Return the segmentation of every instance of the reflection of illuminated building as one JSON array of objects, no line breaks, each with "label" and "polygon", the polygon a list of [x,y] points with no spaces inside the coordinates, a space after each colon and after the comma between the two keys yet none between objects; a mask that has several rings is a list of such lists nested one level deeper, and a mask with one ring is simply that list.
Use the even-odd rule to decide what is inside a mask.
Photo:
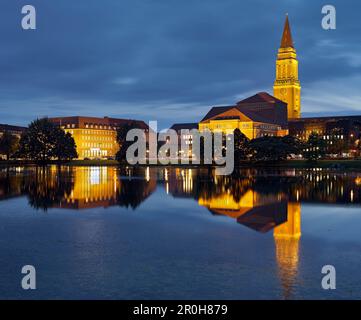
[{"label": "reflection of illuminated building", "polygon": [[107,207],[117,205],[128,207],[129,206],[135,208],[147,198],[156,188],[156,179],[154,179],[154,172],[147,167],[144,171],[144,179],[139,179],[130,177],[120,179],[118,176],[118,169],[115,167],[77,167],[74,172],[74,186],[70,194],[65,196],[63,201],[61,201],[60,207],[64,208],[81,209],[100,207]]},{"label": "reflection of illuminated building", "polygon": [[237,222],[255,230],[264,233],[269,231],[279,225],[285,222],[287,218],[287,201],[283,199],[283,201],[271,203],[256,207],[237,219]]},{"label": "reflection of illuminated building", "polygon": [[198,201],[199,204],[206,207],[214,214],[226,215],[237,220],[237,222],[246,226],[259,232],[266,232],[272,229],[276,226],[285,222],[287,218],[287,201],[274,195],[268,196],[257,193],[252,190],[248,190],[245,194],[242,195],[239,201],[236,201],[231,193],[223,193],[220,195],[207,199],[200,197]]},{"label": "reflection of illuminated building", "polygon": [[284,292],[284,298],[289,298],[292,292],[292,288],[296,280],[299,262],[299,241],[301,234],[301,205],[298,203],[289,203],[288,206],[287,222],[279,226],[274,229],[274,234],[276,258],[279,270],[279,275]]},{"label": "reflection of illuminated building", "polygon": [[116,204],[116,194],[119,187],[119,182],[117,176],[116,168],[112,167],[78,167],[74,173],[74,187],[70,195],[66,195],[60,206],[64,208],[75,208],[79,209],[86,208],[92,208],[101,206],[106,207]]},{"label": "reflection of illuminated building", "polygon": [[301,235],[301,208],[299,203],[288,203],[288,207],[287,222],[275,228],[274,232],[274,236],[275,238],[279,238],[290,239],[290,238],[299,239]]},{"label": "reflection of illuminated building", "polygon": [[[290,201],[301,202],[313,202],[339,204],[356,203],[360,203],[361,199],[361,192],[360,187],[361,181],[360,177],[354,178],[353,174],[349,174],[348,178],[346,173],[341,174],[318,168],[314,168],[312,169],[296,171],[297,183],[294,183],[294,187],[288,192]],[[294,181],[289,181],[289,185]]]},{"label": "reflection of illuminated building", "polygon": [[193,191],[194,185],[193,187],[194,182],[193,177],[194,170],[188,169],[177,168],[173,170],[166,171],[166,191],[176,197],[186,197],[193,196]]},{"label": "reflection of illuminated building", "polygon": [[126,168],[125,176],[120,168],[114,167],[65,167],[52,166],[50,167],[33,167],[26,169],[25,175],[21,170],[0,172],[0,201],[7,198],[24,195],[28,196],[30,206],[37,209],[47,210],[51,208],[82,209],[100,207],[116,206],[136,208],[138,206],[156,190],[156,171],[152,169],[146,169],[140,168],[136,170]]},{"label": "reflection of illuminated building", "polygon": [[8,199],[13,197],[17,197],[21,196],[23,192],[22,187],[22,176],[18,174],[11,174],[5,170],[4,171],[0,171],[0,201]]},{"label": "reflection of illuminated building", "polygon": [[207,207],[213,213],[225,215],[235,219],[239,217],[252,209],[256,204],[258,197],[256,193],[250,190],[241,197],[240,201],[235,201],[234,196],[230,193],[224,193],[218,196],[213,197],[209,199],[202,198],[202,197],[198,199],[199,205]]}]

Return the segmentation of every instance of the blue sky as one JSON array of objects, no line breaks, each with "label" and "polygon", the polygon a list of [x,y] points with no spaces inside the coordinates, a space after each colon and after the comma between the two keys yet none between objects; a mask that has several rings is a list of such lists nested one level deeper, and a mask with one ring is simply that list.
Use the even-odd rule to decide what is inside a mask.
[{"label": "blue sky", "polygon": [[[315,0],[248,0],[209,0],[205,1],[189,0],[61,0],[57,1],[41,0],[2,0],[0,14],[0,123],[25,125],[35,117],[73,115],[110,116],[159,121],[161,129],[177,122],[188,122],[199,121],[211,106],[232,104],[241,99],[260,91],[272,92],[276,56],[281,37],[286,12],[289,13],[292,32],[300,63],[300,77],[302,88],[302,115],[361,114],[361,45],[360,2],[348,0],[323,1]],[[37,11],[37,30],[24,31],[21,27],[21,7],[26,4],[33,4]],[[337,11],[337,30],[326,31],[321,28],[321,7],[326,4],[333,4]]]}]

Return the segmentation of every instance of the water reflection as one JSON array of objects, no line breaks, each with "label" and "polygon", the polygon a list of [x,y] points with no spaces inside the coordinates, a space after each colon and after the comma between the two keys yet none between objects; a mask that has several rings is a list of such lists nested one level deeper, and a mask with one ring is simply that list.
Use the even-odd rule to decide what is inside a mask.
[{"label": "water reflection", "polygon": [[50,208],[77,209],[86,209],[99,207],[120,206],[135,209],[148,197],[153,193],[156,188],[156,176],[152,175],[152,179],[144,179],[139,176],[143,174],[143,170],[124,169],[120,170],[115,167],[62,167],[53,166],[49,167],[10,168],[0,171],[0,201],[14,197],[27,196],[29,200],[29,205],[34,208],[46,211]]},{"label": "water reflection", "polygon": [[284,296],[287,299],[292,297],[292,290],[295,285],[298,273],[299,255],[299,242],[301,235],[301,205],[298,203],[293,203],[289,202],[287,206],[287,218],[286,222],[274,228],[274,238],[275,244],[276,260],[278,267],[278,273],[283,288]]},{"label": "water reflection", "polygon": [[278,274],[285,298],[290,298],[297,283],[301,232],[301,204],[306,202],[351,205],[359,205],[361,198],[361,175],[334,171],[316,169],[308,170],[266,170],[244,169],[236,172],[231,176],[215,176],[212,169],[170,168],[132,168],[100,167],[53,167],[8,168],[0,171],[0,201],[15,197],[26,196],[31,207],[45,211],[51,208],[74,209],[84,209],[100,207],[118,206],[135,209],[151,196],[157,187],[164,188],[167,195],[176,198],[188,198],[208,210],[211,215],[228,217],[245,227],[260,233],[269,233],[272,229],[275,248],[275,259],[278,270]]}]

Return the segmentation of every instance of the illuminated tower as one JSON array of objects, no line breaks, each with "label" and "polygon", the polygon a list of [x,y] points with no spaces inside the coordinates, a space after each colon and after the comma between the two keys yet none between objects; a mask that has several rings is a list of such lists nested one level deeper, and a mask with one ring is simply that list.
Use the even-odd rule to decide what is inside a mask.
[{"label": "illuminated tower", "polygon": [[292,38],[288,17],[287,14],[280,48],[278,51],[276,66],[276,78],[274,84],[274,96],[288,104],[288,118],[300,118],[301,112],[301,88],[298,76],[298,61]]}]

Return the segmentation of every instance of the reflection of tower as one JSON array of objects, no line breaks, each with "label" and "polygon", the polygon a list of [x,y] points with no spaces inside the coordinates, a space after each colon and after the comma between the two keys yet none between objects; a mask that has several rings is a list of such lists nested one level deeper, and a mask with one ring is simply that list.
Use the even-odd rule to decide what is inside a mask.
[{"label": "reflection of tower", "polygon": [[288,114],[288,118],[300,118],[301,108],[301,88],[298,76],[298,62],[292,38],[288,17],[287,15],[285,24],[280,49],[279,47],[276,65],[276,78],[274,84],[274,96],[279,99],[287,103]]},{"label": "reflection of tower", "polygon": [[287,222],[279,226],[274,229],[274,236],[275,242],[276,258],[279,270],[279,276],[284,292],[284,298],[286,299],[290,297],[292,293],[292,288],[295,282],[298,273],[299,255],[299,241],[301,234],[301,205],[298,203],[289,203],[288,206]]}]

